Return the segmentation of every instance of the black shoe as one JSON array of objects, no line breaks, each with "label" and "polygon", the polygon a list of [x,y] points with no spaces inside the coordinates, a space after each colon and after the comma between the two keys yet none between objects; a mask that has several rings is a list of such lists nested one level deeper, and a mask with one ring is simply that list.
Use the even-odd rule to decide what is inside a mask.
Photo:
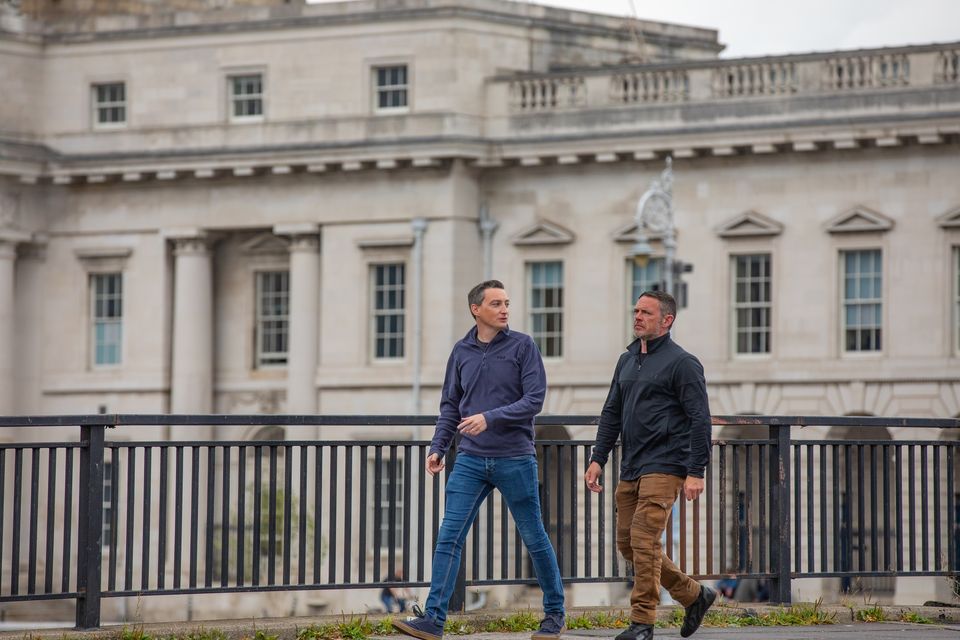
[{"label": "black shoe", "polygon": [[685,638],[690,636],[698,629],[702,622],[706,613],[716,600],[717,592],[709,587],[702,585],[700,593],[695,602],[685,609],[685,617],[680,632],[681,636]]},{"label": "black shoe", "polygon": [[632,622],[629,627],[616,636],[616,640],[653,640],[654,628],[652,624],[641,624]]},{"label": "black shoe", "polygon": [[547,614],[540,624],[539,629],[531,635],[531,640],[557,640],[566,629],[565,624],[565,616],[561,613],[559,614]]},{"label": "black shoe", "polygon": [[395,628],[408,635],[423,640],[442,640],[444,628],[429,618],[427,618],[417,605],[414,605],[414,616],[405,620],[393,620],[392,623]]}]

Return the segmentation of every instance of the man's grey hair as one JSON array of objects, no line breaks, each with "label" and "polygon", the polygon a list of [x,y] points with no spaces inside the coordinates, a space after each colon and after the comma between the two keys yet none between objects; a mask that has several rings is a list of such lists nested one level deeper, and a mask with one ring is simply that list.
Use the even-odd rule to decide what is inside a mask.
[{"label": "man's grey hair", "polygon": [[670,294],[664,291],[654,290],[649,290],[642,293],[638,298],[651,297],[659,302],[660,311],[662,316],[671,315],[676,317],[677,309],[677,304],[675,298]]}]

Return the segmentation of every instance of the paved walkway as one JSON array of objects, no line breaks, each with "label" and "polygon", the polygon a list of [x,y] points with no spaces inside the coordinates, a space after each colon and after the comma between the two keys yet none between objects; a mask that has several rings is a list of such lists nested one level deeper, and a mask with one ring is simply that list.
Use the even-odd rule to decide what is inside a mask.
[{"label": "paved walkway", "polygon": [[[901,610],[912,610],[932,620],[939,620],[938,624],[912,624],[900,622],[866,623],[850,623],[850,609],[830,605],[822,607],[828,612],[834,609],[839,618],[846,614],[846,620],[830,625],[795,627],[757,627],[721,628],[701,627],[693,637],[697,640],[732,640],[742,638],[749,640],[920,640],[960,639],[960,609],[923,607],[889,607],[891,618]],[[278,637],[282,640],[295,640],[298,631],[311,624],[329,624],[343,621],[344,615],[331,615],[320,618],[285,618],[153,623],[126,625],[139,628],[155,638],[183,635],[201,628],[222,630],[228,639],[249,640],[253,628]],[[46,628],[41,624],[14,631],[15,622],[0,626],[0,640],[23,640],[27,636],[33,640],[92,640],[100,638],[115,638],[124,625],[109,625],[98,630],[79,632],[68,627]],[[447,635],[445,640],[529,640],[530,632],[514,633],[495,632],[466,635]],[[613,640],[620,629],[593,629],[589,630],[570,630],[563,635],[564,640]],[[680,639],[679,628],[656,629],[655,640]],[[492,616],[492,611],[472,616],[467,614],[476,623]],[[381,640],[413,640],[401,635],[391,635]],[[755,607],[759,613],[769,607]]]},{"label": "paved walkway", "polygon": [[[783,627],[701,628],[691,637],[696,640],[732,640],[736,638],[748,638],[754,640],[805,640],[809,639],[824,640],[852,640],[862,638],[872,640],[914,640],[960,638],[960,625],[945,626],[897,623],[859,623],[855,624],[839,624],[810,627]],[[571,631],[563,637],[614,638],[618,630],[591,630],[589,631]],[[478,634],[470,637],[476,640],[520,640],[526,636],[519,634]],[[655,636],[658,640],[680,638],[679,629],[656,629]]]}]

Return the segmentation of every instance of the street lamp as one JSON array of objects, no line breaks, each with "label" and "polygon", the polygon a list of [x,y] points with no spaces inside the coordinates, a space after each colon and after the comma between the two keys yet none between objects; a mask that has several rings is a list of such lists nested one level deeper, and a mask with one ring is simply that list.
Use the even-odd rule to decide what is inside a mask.
[{"label": "street lamp", "polygon": [[642,265],[646,264],[653,252],[646,231],[648,230],[661,235],[665,251],[664,272],[664,284],[667,292],[674,295],[674,268],[676,242],[672,198],[672,158],[668,155],[665,161],[666,166],[659,178],[652,181],[651,185],[638,201],[635,214],[636,230],[635,242],[631,248],[631,254]]}]

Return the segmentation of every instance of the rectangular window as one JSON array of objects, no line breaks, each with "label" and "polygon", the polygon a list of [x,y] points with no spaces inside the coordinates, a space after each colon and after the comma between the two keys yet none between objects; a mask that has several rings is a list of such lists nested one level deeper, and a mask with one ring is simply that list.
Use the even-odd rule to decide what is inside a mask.
[{"label": "rectangular window", "polygon": [[92,90],[94,126],[98,128],[120,127],[126,124],[127,116],[125,83],[121,82],[114,83],[92,84]]},{"label": "rectangular window", "polygon": [[954,289],[953,295],[954,301],[954,326],[955,350],[960,353],[960,247],[954,247],[953,253],[954,271],[953,279]]},{"label": "rectangular window", "polygon": [[[392,460],[387,459],[382,461],[379,488],[379,501],[377,505],[380,511],[380,526],[379,530],[380,548],[385,550],[389,549],[391,528],[394,533],[394,548],[402,548],[403,519],[404,505],[403,498],[404,492],[403,459]],[[394,518],[390,520],[390,505],[393,501],[395,505]],[[391,493],[391,477],[394,484],[394,491]]]},{"label": "rectangular window", "polygon": [[93,365],[98,366],[120,365],[122,359],[122,277],[121,273],[91,274],[90,290],[91,300],[93,355]]},{"label": "rectangular window", "polygon": [[529,263],[530,299],[530,321],[531,335],[540,350],[543,357],[562,357],[563,321],[563,262],[556,261]]},{"label": "rectangular window", "polygon": [[230,119],[234,121],[251,120],[258,120],[262,118],[264,113],[263,94],[263,74],[255,74],[233,75],[228,77],[229,97],[229,107]]},{"label": "rectangular window", "polygon": [[375,94],[375,103],[377,111],[404,109],[408,108],[408,65],[394,65],[374,68]]},{"label": "rectangular window", "polygon": [[258,367],[287,364],[288,351],[289,323],[289,271],[265,271],[256,273],[257,316],[256,321],[256,343],[257,347],[256,362]]},{"label": "rectangular window", "polygon": [[771,323],[771,270],[769,254],[748,255],[734,256],[733,308],[734,312],[736,353],[742,354],[761,353],[770,353]]},{"label": "rectangular window", "polygon": [[373,351],[375,359],[399,359],[404,357],[405,285],[405,264],[381,264],[371,266],[372,277]]},{"label": "rectangular window", "polygon": [[102,512],[103,518],[102,533],[102,545],[105,549],[111,547],[112,540],[114,532],[113,527],[113,521],[112,504],[114,487],[113,482],[113,462],[105,461],[103,465],[103,489]]},{"label": "rectangular window", "polygon": [[881,350],[882,310],[882,270],[880,250],[854,250],[841,252],[842,279],[843,329],[844,349],[848,352],[872,352]]}]

